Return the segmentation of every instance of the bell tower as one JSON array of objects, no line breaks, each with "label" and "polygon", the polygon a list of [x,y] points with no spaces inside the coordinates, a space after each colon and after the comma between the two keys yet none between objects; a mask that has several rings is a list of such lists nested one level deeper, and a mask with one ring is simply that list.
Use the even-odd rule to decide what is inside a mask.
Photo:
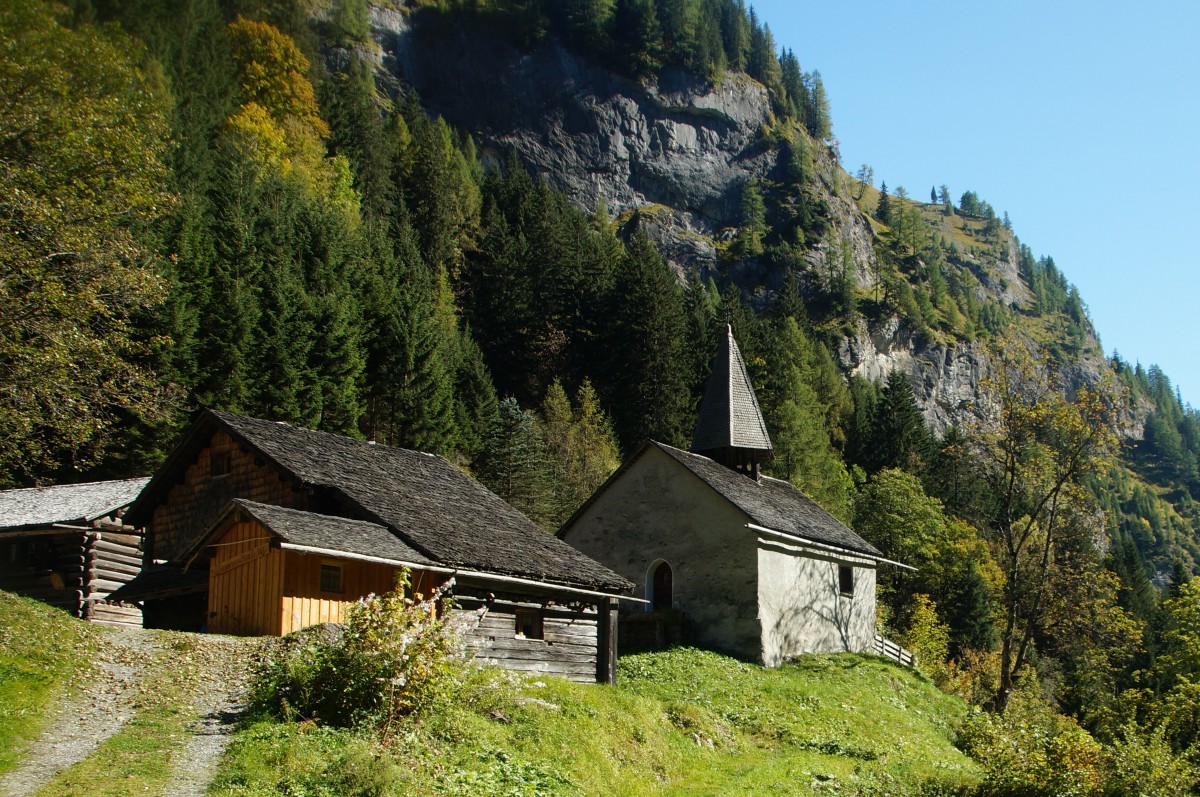
[{"label": "bell tower", "polygon": [[727,325],[725,333],[712,364],[691,447],[691,452],[703,455],[727,467],[758,480],[760,464],[773,459],[773,450],[757,399],[747,373],[744,361],[733,335],[731,327]]}]

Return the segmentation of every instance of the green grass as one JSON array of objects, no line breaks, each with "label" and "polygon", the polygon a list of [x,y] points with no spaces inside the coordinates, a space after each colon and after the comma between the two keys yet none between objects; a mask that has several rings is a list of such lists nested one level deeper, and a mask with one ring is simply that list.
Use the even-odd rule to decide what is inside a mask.
[{"label": "green grass", "polygon": [[324,794],[499,795],[696,795],[760,793],[817,794],[914,794],[956,789],[979,781],[979,768],[952,745],[954,730],[968,708],[912,672],[871,656],[822,656],[770,670],[702,651],[682,649],[622,658],[617,688],[514,676],[493,670],[472,673],[469,684],[446,706],[418,721],[392,730],[386,743],[368,734],[260,718],[238,733],[213,792],[222,795]]},{"label": "green grass", "polygon": [[[197,717],[189,702],[204,663],[196,654],[197,641],[188,634],[166,634],[166,651],[157,654],[158,661],[147,663],[148,676],[134,701],[134,717],[87,758],[62,772],[36,794],[40,797],[101,797],[160,792],[173,776],[171,754],[186,737],[186,724]],[[107,630],[88,624],[38,602],[0,591],[0,774],[10,771],[19,763],[29,743],[36,738],[45,721],[52,702],[72,691],[73,683],[87,689],[92,656],[102,647]]]},{"label": "green grass", "polygon": [[47,707],[74,679],[88,672],[90,656],[96,645],[97,629],[43,604],[0,590],[0,775],[15,767],[25,746],[37,736],[45,719]]}]

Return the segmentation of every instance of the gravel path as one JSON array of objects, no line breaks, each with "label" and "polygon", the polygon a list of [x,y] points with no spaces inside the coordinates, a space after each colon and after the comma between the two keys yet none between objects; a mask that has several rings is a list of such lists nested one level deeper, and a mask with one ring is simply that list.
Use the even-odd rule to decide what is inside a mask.
[{"label": "gravel path", "polygon": [[0,793],[8,797],[24,797],[37,791],[59,772],[86,758],[100,744],[118,731],[134,715],[132,704],[137,694],[137,689],[152,663],[163,648],[153,633],[135,629],[119,629],[105,635],[104,641],[93,659],[94,668],[79,681],[70,685],[68,692],[52,707],[42,736],[30,746],[29,753],[23,763],[5,777]]},{"label": "gravel path", "polygon": [[262,644],[258,641],[216,636],[198,637],[199,649],[192,655],[200,659],[201,669],[200,683],[193,697],[193,707],[200,717],[188,726],[189,735],[184,744],[171,755],[175,776],[162,797],[202,797],[213,779],[235,724],[244,710],[250,663]]},{"label": "gravel path", "polygon": [[[104,741],[119,731],[134,715],[134,704],[144,681],[160,667],[186,668],[196,673],[190,703],[199,718],[188,725],[188,735],[170,755],[176,775],[161,797],[202,797],[213,778],[232,729],[242,710],[250,663],[261,641],[130,629],[114,629],[104,634],[90,673],[83,675],[52,708],[42,736],[30,746],[27,758],[0,783],[0,797],[28,797],[50,782],[58,773],[88,757]],[[184,655],[171,643],[187,636],[196,646]]]}]

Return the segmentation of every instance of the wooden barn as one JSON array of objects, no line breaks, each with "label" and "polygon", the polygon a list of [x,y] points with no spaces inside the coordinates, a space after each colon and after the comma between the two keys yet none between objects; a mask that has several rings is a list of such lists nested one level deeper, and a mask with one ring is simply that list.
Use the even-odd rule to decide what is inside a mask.
[{"label": "wooden barn", "polygon": [[234,498],[212,527],[197,542],[186,561],[212,550],[208,565],[208,629],[214,632],[234,634],[283,635],[314,624],[343,621],[345,608],[363,595],[391,591],[401,567],[410,568],[413,591],[428,595],[442,580],[426,568],[434,564],[380,524],[312,513]]},{"label": "wooden barn", "polygon": [[[523,515],[441,457],[222,412],[204,410],[131,509],[130,516],[146,526],[146,556],[158,566],[144,584],[133,584],[122,593],[145,604],[148,618],[170,618],[170,625],[241,634],[283,634],[312,624],[341,621],[345,607],[365,594],[389,590],[401,568],[411,570],[414,589],[426,592],[453,576],[454,596],[462,611],[480,612],[482,619],[467,638],[479,660],[521,670],[554,674],[574,679],[610,681],[613,674],[617,601],[633,584],[533,524]],[[177,585],[203,572],[203,604],[192,605]]]},{"label": "wooden barn", "polygon": [[108,624],[141,626],[141,610],[136,606],[106,601],[111,593],[134,578],[142,570],[141,532],[121,518],[149,480],[138,479],[0,491],[0,587],[62,608],[74,616]]}]

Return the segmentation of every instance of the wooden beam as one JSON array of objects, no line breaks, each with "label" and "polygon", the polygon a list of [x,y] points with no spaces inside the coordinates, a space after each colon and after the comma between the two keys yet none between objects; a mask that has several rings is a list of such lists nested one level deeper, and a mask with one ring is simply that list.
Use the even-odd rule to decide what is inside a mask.
[{"label": "wooden beam", "polygon": [[603,607],[603,616],[599,636],[598,667],[597,678],[598,682],[614,686],[616,682],[619,602],[617,598],[608,598]]}]

